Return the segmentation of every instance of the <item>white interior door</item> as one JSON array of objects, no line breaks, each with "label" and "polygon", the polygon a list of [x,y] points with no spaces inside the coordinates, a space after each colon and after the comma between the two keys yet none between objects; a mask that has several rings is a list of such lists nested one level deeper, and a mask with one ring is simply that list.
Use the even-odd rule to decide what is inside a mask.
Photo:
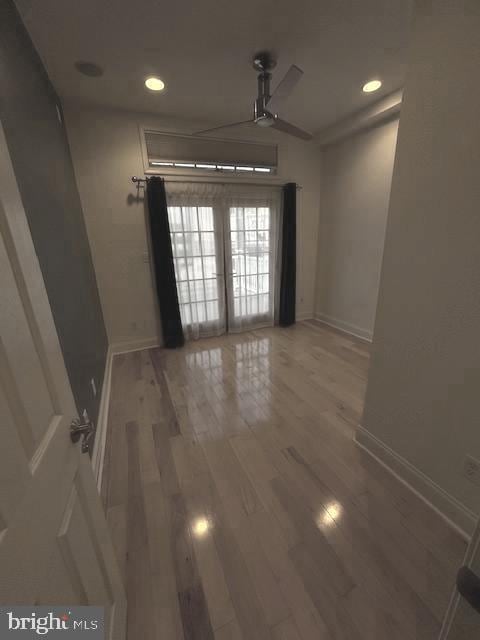
[{"label": "white interior door", "polygon": [[[461,596],[457,588],[455,588],[446,616],[440,636],[440,640],[475,640],[480,637],[480,611],[476,610],[467,600],[466,598]],[[474,600],[476,600],[480,609],[480,520],[477,524],[476,530],[467,550],[464,565],[469,571],[469,575],[464,583]]]},{"label": "white interior door", "polygon": [[99,605],[105,607],[106,637],[121,640],[125,634],[126,600],[88,455],[80,453],[80,443],[75,445],[70,441],[69,428],[76,411],[44,285],[7,148],[3,129],[0,124],[0,410],[1,432],[0,461],[0,604],[61,605]]}]

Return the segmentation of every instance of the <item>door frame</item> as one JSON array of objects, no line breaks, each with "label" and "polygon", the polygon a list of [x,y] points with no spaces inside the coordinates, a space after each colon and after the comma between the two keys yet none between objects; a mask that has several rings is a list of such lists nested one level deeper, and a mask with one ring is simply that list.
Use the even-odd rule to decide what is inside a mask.
[{"label": "door frame", "polygon": [[[449,640],[450,636],[450,632],[453,626],[457,614],[462,597],[455,585],[443,623],[439,638],[439,640]],[[464,566],[470,566],[477,554],[480,554],[480,519],[479,519],[468,547],[466,553],[463,563]]]}]

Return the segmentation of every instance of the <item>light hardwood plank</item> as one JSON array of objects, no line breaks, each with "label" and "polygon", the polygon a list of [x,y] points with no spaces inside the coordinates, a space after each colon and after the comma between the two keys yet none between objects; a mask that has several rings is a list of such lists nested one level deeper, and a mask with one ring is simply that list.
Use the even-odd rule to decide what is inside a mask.
[{"label": "light hardwood plank", "polygon": [[354,445],[353,430],[361,415],[368,372],[369,353],[367,344],[310,320],[287,328],[273,328],[191,342],[179,350],[153,349],[119,355],[113,361],[103,497],[116,552],[129,595],[128,640],[166,638],[172,640],[435,640],[465,546],[464,541],[403,485]]}]

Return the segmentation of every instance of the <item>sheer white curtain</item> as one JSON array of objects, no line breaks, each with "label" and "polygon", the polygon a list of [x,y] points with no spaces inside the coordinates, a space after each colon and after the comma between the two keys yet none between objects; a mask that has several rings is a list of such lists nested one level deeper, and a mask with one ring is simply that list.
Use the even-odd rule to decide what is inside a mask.
[{"label": "sheer white curtain", "polygon": [[276,275],[279,243],[281,187],[232,184],[170,182],[166,186],[170,227],[180,309],[185,337],[190,338],[218,335],[226,331],[235,332],[274,324],[277,299]]},{"label": "sheer white curtain", "polygon": [[180,310],[185,337],[196,339],[201,337],[219,335],[226,331],[225,285],[223,226],[223,186],[215,184],[170,182],[166,184],[169,220]]},{"label": "sheer white curtain", "polygon": [[280,187],[225,185],[225,254],[227,277],[226,282],[228,318],[228,330],[232,332],[244,331],[257,327],[274,325],[277,299],[276,276],[278,270],[277,259],[279,244],[281,192]]}]

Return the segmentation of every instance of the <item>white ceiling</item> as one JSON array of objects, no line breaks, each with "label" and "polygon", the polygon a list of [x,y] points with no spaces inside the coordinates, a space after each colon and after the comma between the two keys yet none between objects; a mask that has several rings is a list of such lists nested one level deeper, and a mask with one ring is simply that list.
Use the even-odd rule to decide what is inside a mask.
[{"label": "white ceiling", "polygon": [[[276,52],[279,62],[273,78],[273,88],[293,62],[306,73],[280,115],[313,132],[317,132],[397,88],[403,84],[411,10],[411,0],[176,0],[17,0],[17,4],[56,90],[62,98],[188,119],[203,120],[214,125],[249,118],[256,91],[256,75],[249,62],[258,49],[270,49]],[[76,60],[91,61],[103,66],[105,73],[100,79],[81,76],[73,67]],[[143,86],[144,76],[156,73],[167,83],[167,90],[161,94],[148,93]],[[367,96],[361,92],[362,84],[373,76],[383,79],[383,89]]]}]

